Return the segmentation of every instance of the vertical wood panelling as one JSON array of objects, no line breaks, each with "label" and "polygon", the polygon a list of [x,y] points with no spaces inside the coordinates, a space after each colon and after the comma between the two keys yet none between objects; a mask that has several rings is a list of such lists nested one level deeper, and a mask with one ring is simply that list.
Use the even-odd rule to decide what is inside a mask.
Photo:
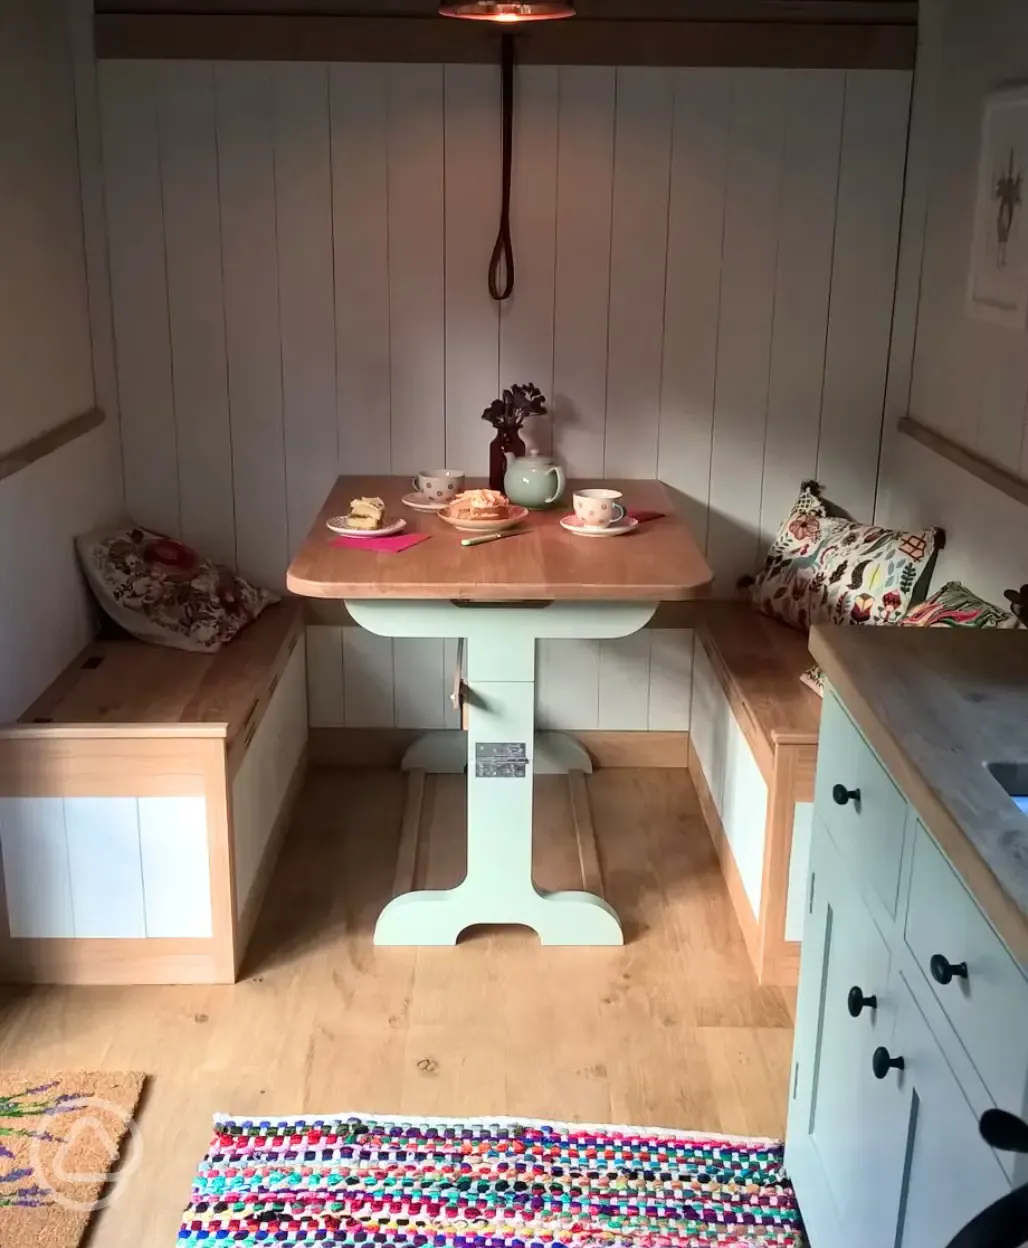
[{"label": "vertical wood panelling", "polygon": [[307,672],[310,726],[318,728],[341,727],[346,723],[345,708],[343,641],[343,629],[338,627],[314,626],[306,629],[308,664]]},{"label": "vertical wood panelling", "polygon": [[[552,397],[555,447],[573,476],[661,476],[707,550],[723,593],[754,566],[805,476],[817,473],[840,503],[864,515],[875,490],[909,75],[863,72],[523,66],[518,73],[513,213],[519,278],[513,301],[499,309],[488,298],[485,275],[495,234],[499,164],[498,76],[494,66],[164,64],[103,66],[104,135],[116,322],[129,347],[118,377],[129,404],[126,462],[141,516],[177,532],[180,496],[184,535],[260,580],[277,585],[335,471],[408,473],[445,464],[482,473],[489,436],[480,412],[500,386],[531,379]],[[607,646],[567,641],[540,645],[539,717],[554,727],[680,729],[689,722],[692,635],[653,635]],[[320,726],[455,725],[449,702],[455,642],[393,644],[357,630],[311,629],[310,716]],[[1008,406],[1019,376],[1005,366],[1003,382],[981,396],[981,412]],[[550,425],[531,432],[547,448]]]},{"label": "vertical wood panelling", "polygon": [[688,731],[690,727],[691,711],[694,634],[689,630],[653,630],[650,634],[651,641],[648,727],[650,731]]},{"label": "vertical wood panelling", "polygon": [[[516,105],[516,169],[530,172],[528,177],[515,174],[512,192],[512,223],[516,254],[517,284],[512,298],[500,307],[500,388],[532,381],[551,399],[553,395],[554,363],[554,321],[559,113],[559,71],[556,67],[524,66],[518,71]],[[533,425],[528,431],[542,450],[551,449],[553,422],[548,418]]]},{"label": "vertical wood panelling", "polygon": [[394,673],[392,641],[354,628],[343,629],[345,705],[345,724],[350,727],[394,727]]},{"label": "vertical wood panelling", "polygon": [[224,274],[238,562],[241,571],[267,585],[282,585],[288,560],[288,533],[284,445],[274,148],[274,97],[271,67],[259,64],[231,64],[216,68],[219,168],[222,201]]},{"label": "vertical wood panelling", "polygon": [[600,651],[599,643],[594,641],[548,640],[537,644],[537,720],[541,728],[569,730],[595,730],[598,726]]},{"label": "vertical wood panelling", "polygon": [[624,68],[619,70],[613,201],[607,373],[607,412],[604,465],[606,475],[649,479],[657,474],[659,419],[664,322],[674,85],[676,79],[672,70]]},{"label": "vertical wood panelling", "polygon": [[[93,38],[93,0],[65,0],[69,16],[75,92],[79,176],[89,313],[89,330],[91,334],[95,399],[108,415],[103,437],[109,449],[112,472],[112,502],[124,496],[117,370],[115,353],[109,253],[103,171],[102,143],[97,64]],[[88,394],[88,378],[82,392]]]},{"label": "vertical wood panelling", "polygon": [[138,798],[140,842],[147,938],[209,938],[211,934],[211,903],[205,798],[200,797]]},{"label": "vertical wood panelling", "polygon": [[649,726],[650,661],[651,651],[650,632],[644,631],[629,637],[600,643],[598,717],[598,727],[602,730],[619,729],[645,732]]},{"label": "vertical wood panelling", "polygon": [[283,407],[289,547],[291,556],[299,549],[337,476],[338,442],[334,313],[333,226],[328,74],[326,65],[277,65],[274,70],[276,211],[280,302]]},{"label": "vertical wood panelling", "polygon": [[668,261],[658,470],[660,478],[678,492],[679,505],[702,547],[706,545],[720,308],[726,173],[730,118],[732,75],[728,70],[680,70],[676,81],[668,240]]},{"label": "vertical wood panelling", "polygon": [[339,460],[340,473],[388,473],[391,469],[391,420],[388,127],[387,66],[374,64],[331,65],[330,72]]},{"label": "vertical wood panelling", "polygon": [[847,74],[838,210],[818,473],[832,500],[858,519],[871,520],[874,508],[899,237],[910,86],[910,75],[886,70]]},{"label": "vertical wood panelling", "polygon": [[844,83],[842,71],[798,71],[789,77],[786,105],[786,132],[779,244],[760,525],[761,545],[769,545],[795,500],[801,482],[816,472],[835,226]]},{"label": "vertical wood panelling", "polygon": [[488,290],[486,276],[498,225],[500,160],[499,77],[495,67],[486,65],[450,65],[445,68],[445,199],[446,432],[445,465],[477,476],[487,473],[489,428],[477,418],[499,392],[499,311]]},{"label": "vertical wood panelling", "polygon": [[99,74],[105,181],[109,234],[109,255],[122,422],[121,429],[127,506],[134,519],[173,535],[181,534],[177,438],[173,394],[157,107],[158,69],[145,63],[103,62]]},{"label": "vertical wood panelling", "polygon": [[389,159],[388,221],[390,246],[389,277],[391,320],[391,469],[404,475],[444,466],[445,446],[446,361],[444,259],[444,127],[443,66],[398,65],[389,67],[388,155]]},{"label": "vertical wood panelling", "polygon": [[146,934],[137,800],[133,798],[69,798],[64,800],[68,858],[75,937],[80,938],[144,938]]},{"label": "vertical wood panelling", "polygon": [[448,692],[445,665],[445,648],[443,640],[425,639],[397,639],[393,643],[395,726],[399,728],[442,728],[446,726],[446,697]]},{"label": "vertical wood panelling", "polygon": [[716,575],[715,593],[730,595],[739,576],[752,572],[757,561],[778,244],[786,75],[782,70],[737,72],[734,81],[726,209],[713,447],[711,460],[709,558]]},{"label": "vertical wood panelling", "polygon": [[221,254],[221,234],[213,68],[207,64],[165,64],[160,71],[158,106],[167,271],[167,300],[169,316],[183,539],[233,567],[236,561],[234,501]]},{"label": "vertical wood panelling", "polygon": [[15,937],[71,937],[75,935],[65,821],[64,799],[60,798],[2,798],[0,802],[0,850],[2,854],[5,893],[11,935]]},{"label": "vertical wood panelling", "polygon": [[594,478],[602,475],[606,424],[606,370],[609,320],[610,258],[616,100],[616,72],[612,69],[596,67],[563,67],[560,72],[560,98],[554,370],[554,440],[570,474]]}]

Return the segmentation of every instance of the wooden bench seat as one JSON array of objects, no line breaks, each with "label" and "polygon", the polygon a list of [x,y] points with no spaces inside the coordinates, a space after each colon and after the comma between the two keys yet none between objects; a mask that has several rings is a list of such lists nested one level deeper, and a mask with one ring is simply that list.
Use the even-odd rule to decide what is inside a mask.
[{"label": "wooden bench seat", "polygon": [[305,649],[302,607],[291,601],[269,609],[217,656],[191,654],[133,641],[97,641],[88,646],[16,723],[0,728],[0,850],[5,893],[0,916],[0,979],[7,982],[96,983],[233,982],[272,870],[289,809],[304,774],[307,734]]},{"label": "wooden bench seat", "polygon": [[747,603],[711,602],[698,609],[690,763],[700,802],[718,852],[751,959],[761,982],[792,986],[797,979],[822,700],[799,681],[812,662],[804,635],[757,613]]}]

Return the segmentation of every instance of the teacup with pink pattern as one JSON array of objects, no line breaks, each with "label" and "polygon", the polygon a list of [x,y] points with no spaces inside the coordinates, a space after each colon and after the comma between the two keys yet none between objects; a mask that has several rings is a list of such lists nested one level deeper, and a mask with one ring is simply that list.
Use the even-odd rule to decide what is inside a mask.
[{"label": "teacup with pink pattern", "polygon": [[580,524],[592,528],[605,529],[625,519],[626,511],[620,500],[624,497],[619,491],[608,489],[589,489],[576,492],[574,496],[575,513]]}]

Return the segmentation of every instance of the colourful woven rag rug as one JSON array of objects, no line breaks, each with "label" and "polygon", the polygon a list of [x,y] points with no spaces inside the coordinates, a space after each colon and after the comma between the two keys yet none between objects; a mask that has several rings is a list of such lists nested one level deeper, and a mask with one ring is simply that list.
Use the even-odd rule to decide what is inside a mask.
[{"label": "colourful woven rag rug", "polygon": [[508,1120],[417,1120],[354,1116],[275,1120],[217,1119],[215,1137],[197,1176],[179,1236],[179,1246],[250,1245],[385,1245],[398,1248],[619,1248],[681,1248],[711,1245],[798,1248],[805,1243],[794,1193],[784,1173],[781,1144],[642,1128],[587,1126]]}]

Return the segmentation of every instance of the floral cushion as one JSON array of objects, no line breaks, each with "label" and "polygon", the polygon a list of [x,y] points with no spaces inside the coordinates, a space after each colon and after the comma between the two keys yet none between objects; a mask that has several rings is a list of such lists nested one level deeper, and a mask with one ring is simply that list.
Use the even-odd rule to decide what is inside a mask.
[{"label": "floral cushion", "polygon": [[101,531],[78,539],[78,552],[88,581],[103,610],[120,626],[137,639],[189,651],[214,654],[279,598],[273,592],[255,587],[231,571],[204,558],[180,542],[141,527],[131,526]]},{"label": "floral cushion", "polygon": [[941,531],[929,529],[911,534],[863,524],[832,513],[815,482],[805,483],[795,507],[784,523],[752,588],[752,599],[760,611],[804,631],[817,623],[886,625],[900,622],[912,604],[923,598],[941,542]]},{"label": "floral cushion", "polygon": [[800,677],[801,682],[819,697],[823,699],[824,695],[824,673],[820,666],[815,664],[802,673]]},{"label": "floral cushion", "polygon": [[1015,629],[1024,627],[1014,614],[983,600],[959,582],[949,582],[926,601],[910,610],[901,622],[903,626],[988,628]]}]

